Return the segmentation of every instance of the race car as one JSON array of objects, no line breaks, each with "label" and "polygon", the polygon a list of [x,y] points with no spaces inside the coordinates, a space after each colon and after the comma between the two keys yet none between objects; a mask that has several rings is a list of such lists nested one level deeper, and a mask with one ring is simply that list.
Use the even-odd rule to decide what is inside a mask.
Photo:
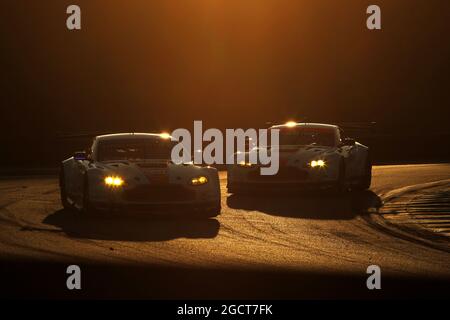
[{"label": "race car", "polygon": [[[227,187],[229,193],[241,193],[253,190],[279,190],[284,187],[291,189],[297,188],[302,189],[325,189],[334,190],[339,192],[351,189],[356,190],[367,190],[370,186],[372,165],[368,147],[357,142],[353,139],[344,137],[342,129],[335,125],[316,123],[303,123],[289,122],[282,125],[276,125],[269,128],[269,132],[274,129],[279,129],[279,145],[266,146],[257,146],[245,152],[245,161],[227,166],[228,180]],[[261,175],[260,168],[262,166],[259,162],[253,163],[249,161],[253,152],[258,153],[260,148],[268,148],[267,152],[271,152],[274,148],[278,148],[279,154],[279,171],[274,175]]]},{"label": "race car", "polygon": [[212,217],[218,215],[221,209],[220,200],[220,187],[217,169],[210,167],[202,167],[187,163],[175,163],[171,161],[171,151],[175,142],[169,134],[133,133],[122,133],[96,136],[89,151],[76,152],[72,157],[62,161],[60,173],[60,188],[62,204],[65,209],[75,208],[82,212],[113,211],[165,212],[169,211],[186,212]]}]

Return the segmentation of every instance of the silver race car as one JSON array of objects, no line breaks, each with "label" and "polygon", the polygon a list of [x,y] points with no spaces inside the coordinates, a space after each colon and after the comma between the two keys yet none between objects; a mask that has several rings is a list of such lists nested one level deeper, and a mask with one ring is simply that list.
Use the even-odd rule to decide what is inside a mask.
[{"label": "silver race car", "polygon": [[220,200],[220,190],[218,174],[216,168],[196,166],[192,164],[175,164],[170,159],[173,142],[168,134],[127,133],[121,134],[100,135],[94,138],[90,152],[76,152],[74,156],[62,162],[60,174],[60,184],[61,198],[64,208],[75,208],[84,212],[102,210],[125,210],[147,212],[173,210],[185,212],[194,212],[206,216],[215,216],[219,214],[221,209]]},{"label": "silver race car", "polygon": [[[361,144],[350,138],[343,138],[343,132],[338,126],[318,123],[301,123],[289,122],[283,125],[272,126],[269,130],[279,129],[279,146],[272,146],[271,148],[278,148],[279,154],[279,172],[274,175],[260,175],[260,164],[246,161],[227,166],[228,180],[228,193],[239,193],[251,190],[263,190],[278,189],[284,187],[292,189],[296,188],[303,189],[333,189],[337,191],[344,191],[350,188],[354,190],[364,190],[369,188],[371,183],[371,172],[372,166],[368,147]],[[257,147],[244,153],[249,160],[251,152],[258,152]],[[271,152],[270,147],[266,152]]]}]

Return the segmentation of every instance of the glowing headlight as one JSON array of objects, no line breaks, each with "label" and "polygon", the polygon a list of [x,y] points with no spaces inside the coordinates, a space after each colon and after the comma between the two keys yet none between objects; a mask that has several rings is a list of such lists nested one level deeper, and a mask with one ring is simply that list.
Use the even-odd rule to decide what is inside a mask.
[{"label": "glowing headlight", "polygon": [[253,164],[249,162],[242,161],[238,164],[240,165],[238,166],[245,167],[249,168],[253,166]]},{"label": "glowing headlight", "polygon": [[314,160],[310,162],[310,167],[314,168],[317,167],[324,167],[326,164],[324,160]]},{"label": "glowing headlight", "polygon": [[118,187],[123,185],[124,184],[124,180],[121,177],[117,176],[108,176],[104,178],[104,182],[107,186],[114,187]]},{"label": "glowing headlight", "polygon": [[200,185],[206,184],[208,182],[208,178],[205,176],[201,176],[197,177],[191,179],[191,184],[195,186]]}]

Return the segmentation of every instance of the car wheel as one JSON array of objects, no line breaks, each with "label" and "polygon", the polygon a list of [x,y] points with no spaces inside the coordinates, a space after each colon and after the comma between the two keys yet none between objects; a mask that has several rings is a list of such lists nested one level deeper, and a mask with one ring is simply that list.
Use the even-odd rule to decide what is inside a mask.
[{"label": "car wheel", "polygon": [[366,190],[370,188],[372,175],[372,164],[370,159],[368,155],[365,166],[365,173],[358,185],[357,188],[357,190]]},{"label": "car wheel", "polygon": [[347,188],[345,180],[345,164],[343,160],[341,160],[339,167],[338,179],[337,180],[334,188],[337,194],[338,193],[339,194],[344,192],[347,191]]},{"label": "car wheel", "polygon": [[61,167],[59,177],[60,193],[61,203],[62,205],[65,210],[70,210],[74,208],[70,205],[70,204],[67,198],[66,188],[64,171],[63,167]]},{"label": "car wheel", "polygon": [[83,199],[81,212],[84,214],[88,214],[93,213],[93,210],[92,205],[89,198],[89,184],[87,176],[84,181],[83,188]]},{"label": "car wheel", "polygon": [[239,196],[249,195],[253,193],[255,191],[248,187],[233,186],[235,187],[227,187],[227,192],[234,195]]},{"label": "car wheel", "polygon": [[227,187],[227,193],[234,194],[236,193],[236,189],[231,187]]},{"label": "car wheel", "polygon": [[202,210],[201,215],[203,217],[210,218],[217,217],[221,212],[221,206],[220,201],[217,205],[212,208],[210,208]]}]

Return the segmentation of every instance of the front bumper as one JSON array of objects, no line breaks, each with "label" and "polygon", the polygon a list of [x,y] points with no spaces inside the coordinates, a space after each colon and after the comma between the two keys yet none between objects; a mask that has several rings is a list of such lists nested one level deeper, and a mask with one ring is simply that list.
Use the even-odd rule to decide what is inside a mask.
[{"label": "front bumper", "polygon": [[287,189],[294,190],[316,190],[327,189],[335,186],[337,180],[337,176],[335,172],[329,168],[319,169],[311,169],[292,167],[280,167],[279,171],[276,175],[270,176],[261,176],[258,168],[252,169],[248,169],[232,168],[232,170],[228,172],[228,180],[227,187],[231,192],[249,189],[254,190],[276,190],[280,189],[285,192]]},{"label": "front bumper", "polygon": [[227,187],[230,192],[255,191],[266,191],[277,192],[315,190],[327,190],[332,188],[337,184],[333,181],[313,182],[299,182],[293,181],[285,182],[281,182],[276,182],[257,183],[247,182],[229,182]]},{"label": "front bumper", "polygon": [[97,210],[108,211],[137,211],[154,212],[159,211],[163,212],[178,211],[198,211],[212,209],[220,207],[220,192],[210,185],[190,187],[179,184],[174,184],[154,185],[147,184],[121,189],[109,189],[102,188],[101,191],[91,197],[91,206]]},{"label": "front bumper", "polygon": [[211,201],[207,201],[187,203],[180,203],[168,202],[164,203],[146,202],[96,202],[92,203],[93,208],[100,211],[125,212],[154,213],[181,213],[179,212],[187,213],[202,212],[206,210],[212,210],[220,208],[220,203],[216,200]]}]

